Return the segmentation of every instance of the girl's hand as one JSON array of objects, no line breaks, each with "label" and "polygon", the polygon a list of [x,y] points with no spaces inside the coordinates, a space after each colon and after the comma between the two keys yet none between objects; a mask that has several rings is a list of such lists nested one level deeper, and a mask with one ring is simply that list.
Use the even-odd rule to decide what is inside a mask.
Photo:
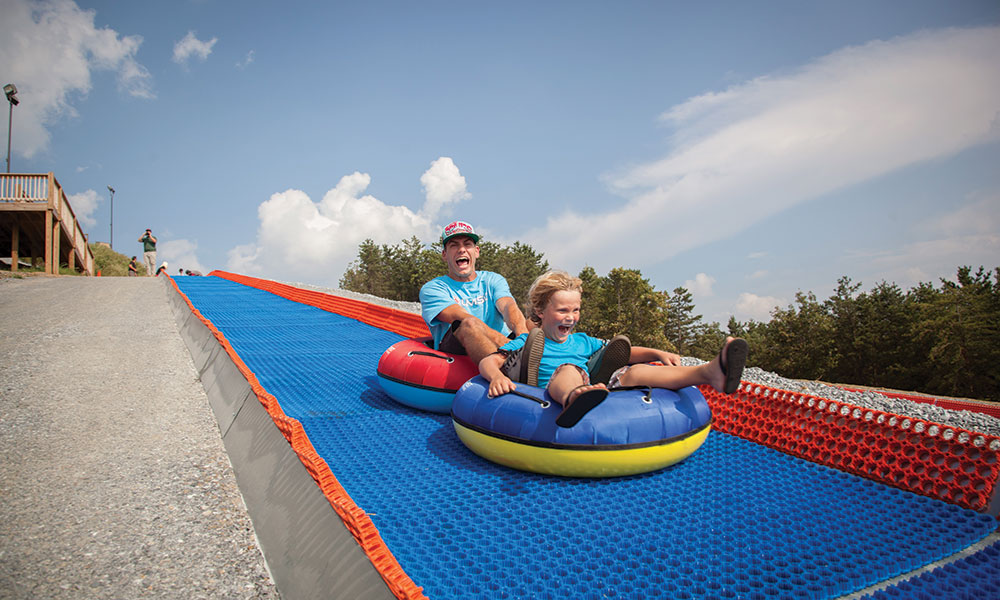
[{"label": "girl's hand", "polygon": [[660,360],[664,365],[671,366],[681,366],[681,357],[677,354],[663,351],[661,354]]},{"label": "girl's hand", "polygon": [[512,380],[506,376],[501,374],[490,381],[488,396],[492,398],[501,395],[512,392],[517,387]]}]

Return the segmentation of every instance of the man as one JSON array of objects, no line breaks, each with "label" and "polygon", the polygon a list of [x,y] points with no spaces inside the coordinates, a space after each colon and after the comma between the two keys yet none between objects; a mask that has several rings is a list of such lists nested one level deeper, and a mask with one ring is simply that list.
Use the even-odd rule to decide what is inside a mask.
[{"label": "man", "polygon": [[143,243],[144,247],[144,260],[147,272],[147,276],[153,276],[156,272],[156,239],[151,233],[151,229],[147,228],[143,236],[137,240]]},{"label": "man", "polygon": [[487,271],[476,271],[475,264],[480,254],[479,237],[469,223],[457,221],[446,226],[442,233],[442,256],[449,273],[431,280],[424,285],[420,292],[422,315],[432,333],[435,349],[454,354],[467,354],[475,365],[509,340],[508,335],[512,332],[516,335],[528,332],[524,317],[511,294],[508,283],[503,276]]}]

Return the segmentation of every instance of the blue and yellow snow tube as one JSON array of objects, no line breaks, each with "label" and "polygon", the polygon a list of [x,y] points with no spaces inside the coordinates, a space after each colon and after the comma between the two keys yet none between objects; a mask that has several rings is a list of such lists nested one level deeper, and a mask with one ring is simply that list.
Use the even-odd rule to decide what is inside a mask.
[{"label": "blue and yellow snow tube", "polygon": [[488,382],[478,375],[464,384],[456,394],[451,411],[454,428],[462,442],[473,452],[490,461],[517,469],[545,474],[575,477],[613,477],[637,474],[657,470],[684,460],[701,446],[710,431],[711,413],[705,398],[697,388],[689,387],[676,391],[657,388],[633,388],[612,391],[605,400],[573,427],[563,428],[554,423],[562,409],[543,389],[518,383],[516,392],[492,398],[487,397]]}]

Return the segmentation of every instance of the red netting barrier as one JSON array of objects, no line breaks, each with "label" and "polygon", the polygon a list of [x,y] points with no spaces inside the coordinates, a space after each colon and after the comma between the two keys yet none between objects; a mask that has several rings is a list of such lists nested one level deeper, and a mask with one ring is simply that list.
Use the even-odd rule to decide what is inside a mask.
[{"label": "red netting barrier", "polygon": [[719,393],[707,385],[700,388],[712,408],[714,428],[804,459],[852,473],[896,487],[979,511],[985,511],[989,506],[999,475],[1000,438],[978,434],[953,427],[842,403],[808,395],[743,382],[739,391],[732,396]]}]

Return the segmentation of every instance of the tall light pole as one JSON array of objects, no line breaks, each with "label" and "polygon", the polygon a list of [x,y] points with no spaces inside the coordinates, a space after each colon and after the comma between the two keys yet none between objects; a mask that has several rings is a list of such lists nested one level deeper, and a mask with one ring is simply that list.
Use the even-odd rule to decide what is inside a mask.
[{"label": "tall light pole", "polygon": [[108,185],[107,188],[110,193],[110,205],[111,209],[110,228],[110,248],[113,249],[113,202],[115,190],[112,186]]},{"label": "tall light pole", "polygon": [[7,173],[10,173],[11,149],[11,139],[12,113],[13,107],[19,103],[17,96],[17,89],[15,85],[11,83],[4,86],[3,90],[10,105],[9,112],[8,135],[7,162]]}]

